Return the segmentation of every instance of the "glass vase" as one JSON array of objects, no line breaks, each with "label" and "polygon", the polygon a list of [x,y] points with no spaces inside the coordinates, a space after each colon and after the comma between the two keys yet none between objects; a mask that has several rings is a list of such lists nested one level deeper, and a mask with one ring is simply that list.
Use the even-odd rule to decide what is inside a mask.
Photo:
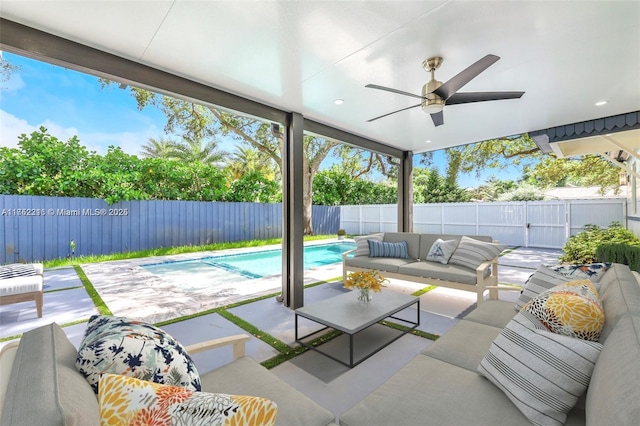
[{"label": "glass vase", "polygon": [[372,299],[372,293],[369,288],[360,288],[359,290],[358,301],[362,302],[363,303],[369,303]]}]

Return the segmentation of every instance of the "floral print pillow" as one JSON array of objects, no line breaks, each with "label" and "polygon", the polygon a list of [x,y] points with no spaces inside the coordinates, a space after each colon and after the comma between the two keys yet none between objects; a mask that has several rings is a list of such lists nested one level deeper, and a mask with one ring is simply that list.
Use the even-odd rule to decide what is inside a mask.
[{"label": "floral print pillow", "polygon": [[598,341],[604,325],[605,319],[604,310],[597,291],[589,279],[582,279],[559,285],[543,292],[529,302],[521,309],[532,314],[551,332],[594,342]]},{"label": "floral print pillow", "polygon": [[164,426],[181,425],[198,426],[227,425],[274,425],[277,415],[277,406],[273,401],[263,398],[251,396],[242,396],[196,392],[181,387],[162,385],[124,376],[105,374],[99,380],[99,397],[101,426],[114,425],[145,425]]},{"label": "floral print pillow", "polygon": [[201,390],[200,379],[194,363],[182,345],[164,331],[152,325],[119,317],[95,315],[91,317],[77,355],[76,367],[84,376],[97,394],[99,377],[105,373],[119,374],[162,384],[180,386],[197,391]]}]

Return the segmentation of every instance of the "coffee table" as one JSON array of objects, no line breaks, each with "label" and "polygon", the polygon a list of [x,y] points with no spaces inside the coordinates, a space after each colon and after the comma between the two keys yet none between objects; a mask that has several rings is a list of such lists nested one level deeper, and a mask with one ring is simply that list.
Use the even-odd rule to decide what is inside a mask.
[{"label": "coffee table", "polygon": [[[340,295],[326,299],[295,310],[295,341],[336,361],[351,368],[357,365],[415,328],[420,324],[420,301],[418,297],[390,291],[375,294],[373,300],[367,304],[357,301],[357,291],[350,291]],[[386,318],[392,318],[412,326],[395,336],[390,340],[386,340],[359,359],[354,361],[354,340],[355,336]],[[349,362],[344,361],[304,341],[304,340],[329,328],[335,329],[349,336]],[[298,325],[299,316],[326,326],[318,330],[303,336],[299,336]],[[416,322],[406,320],[393,315],[414,304],[416,305]]]}]

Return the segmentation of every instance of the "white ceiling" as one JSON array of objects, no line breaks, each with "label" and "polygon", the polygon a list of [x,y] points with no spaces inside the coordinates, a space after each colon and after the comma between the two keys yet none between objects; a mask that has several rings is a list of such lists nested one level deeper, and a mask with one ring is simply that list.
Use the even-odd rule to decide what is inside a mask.
[{"label": "white ceiling", "polygon": [[[406,150],[421,152],[640,110],[640,2],[636,1],[472,1],[260,1],[57,1],[1,1],[0,13],[2,17],[288,111],[296,111],[313,120]],[[462,91],[526,91],[521,99],[447,106],[444,110],[445,124],[437,128],[420,107],[369,123],[368,119],[418,103],[416,99],[363,87],[370,82],[418,94],[430,76],[420,67],[425,58],[438,55],[445,59],[435,78],[444,82],[490,52],[502,58],[462,89]],[[602,99],[609,102],[602,107],[593,105]],[[337,98],[344,99],[342,106],[333,104]]]}]

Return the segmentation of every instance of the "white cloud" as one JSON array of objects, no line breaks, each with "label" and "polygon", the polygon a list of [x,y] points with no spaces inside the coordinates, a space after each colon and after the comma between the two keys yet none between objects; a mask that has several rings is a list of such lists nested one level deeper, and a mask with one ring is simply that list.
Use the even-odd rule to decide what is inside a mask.
[{"label": "white cloud", "polygon": [[162,131],[152,124],[139,131],[114,133],[94,132],[82,132],[73,127],[64,127],[49,120],[36,125],[29,124],[26,120],[17,117],[0,109],[0,146],[16,148],[19,134],[29,134],[37,130],[40,126],[44,126],[50,134],[61,140],[66,141],[76,134],[82,144],[90,151],[95,151],[99,154],[105,154],[110,145],[119,146],[128,154],[139,154],[142,146],[152,137],[157,138],[162,135]]},{"label": "white cloud", "polygon": [[16,92],[22,88],[26,86],[24,81],[21,76],[16,74],[12,74],[9,79],[10,80],[0,83],[0,89],[4,92]]},{"label": "white cloud", "polygon": [[22,133],[29,134],[36,130],[36,127],[28,124],[26,120],[18,118],[0,109],[0,146],[7,147],[17,147],[18,138]]}]

